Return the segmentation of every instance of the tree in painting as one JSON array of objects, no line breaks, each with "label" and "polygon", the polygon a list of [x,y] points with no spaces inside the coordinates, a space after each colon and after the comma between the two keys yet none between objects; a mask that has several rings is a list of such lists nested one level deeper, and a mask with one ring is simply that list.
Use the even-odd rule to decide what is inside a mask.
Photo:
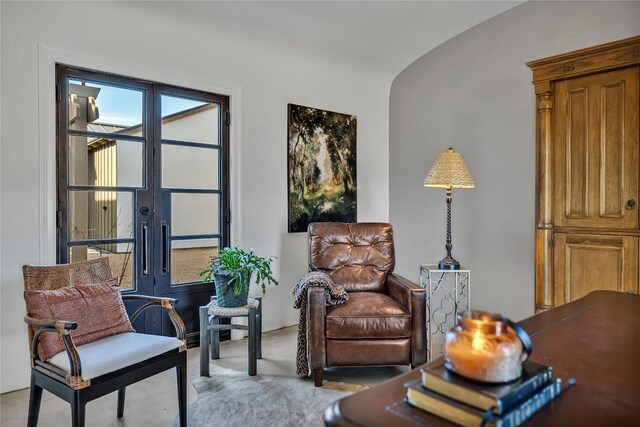
[{"label": "tree in painting", "polygon": [[357,125],[357,117],[298,105],[288,104],[288,174],[289,196],[289,232],[306,232],[308,224],[312,222],[355,222],[357,217],[356,139]]}]

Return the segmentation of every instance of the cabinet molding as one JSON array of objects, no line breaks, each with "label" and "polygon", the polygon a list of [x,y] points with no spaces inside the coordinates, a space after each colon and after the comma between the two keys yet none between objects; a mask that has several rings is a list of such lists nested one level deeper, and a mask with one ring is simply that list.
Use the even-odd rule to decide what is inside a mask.
[{"label": "cabinet molding", "polygon": [[640,63],[640,35],[629,38],[575,51],[528,62],[526,64],[533,72],[533,83],[537,88],[540,84],[542,92],[546,92],[543,88],[544,84],[552,81],[580,76],[629,66]]},{"label": "cabinet molding", "polygon": [[[528,62],[526,65],[532,70],[534,91],[536,95],[536,197],[535,248],[534,266],[535,276],[535,308],[537,313],[553,307],[558,299],[554,297],[554,233],[560,231],[554,225],[554,182],[554,116],[556,108],[555,86],[557,81],[640,65],[640,35],[630,38]],[[604,227],[603,234],[640,235],[637,230],[621,231]],[[603,201],[599,209],[611,216],[616,216]],[[593,232],[578,228],[571,228],[575,232]],[[615,94],[616,88],[612,87],[611,94]],[[571,231],[567,227],[563,231]]]}]

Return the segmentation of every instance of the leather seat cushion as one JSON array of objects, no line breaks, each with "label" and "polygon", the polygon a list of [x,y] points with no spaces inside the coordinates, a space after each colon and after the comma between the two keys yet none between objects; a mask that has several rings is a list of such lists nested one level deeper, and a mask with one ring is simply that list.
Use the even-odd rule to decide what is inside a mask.
[{"label": "leather seat cushion", "polygon": [[[123,333],[98,340],[77,347],[81,365],[83,380],[89,380],[103,375],[138,363],[182,346],[183,342],[175,337],[171,337],[134,333]],[[70,363],[67,354],[64,350],[50,358],[48,362],[70,373]]]},{"label": "leather seat cushion", "polygon": [[338,305],[327,309],[326,322],[326,337],[331,338],[344,338],[348,339],[359,338],[402,338],[411,336],[411,315],[399,304],[387,295],[374,292],[351,292],[349,296],[348,304]]}]

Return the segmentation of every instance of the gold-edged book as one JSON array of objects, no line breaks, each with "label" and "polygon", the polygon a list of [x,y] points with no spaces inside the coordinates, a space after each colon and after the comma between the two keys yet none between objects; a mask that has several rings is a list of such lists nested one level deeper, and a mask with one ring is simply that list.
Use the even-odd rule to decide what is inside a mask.
[{"label": "gold-edged book", "polygon": [[509,383],[501,384],[484,383],[464,378],[448,370],[444,365],[443,359],[421,369],[421,375],[422,384],[426,389],[474,407],[483,411],[493,408],[493,412],[497,415],[503,414],[527,396],[532,394],[552,380],[552,371],[551,367],[528,361],[523,362],[522,375],[519,379]]},{"label": "gold-edged book", "polygon": [[407,401],[410,405],[462,426],[475,427],[482,425],[489,427],[515,427],[521,425],[524,421],[532,416],[541,408],[560,394],[562,389],[560,380],[553,380],[531,395],[527,397],[501,416],[497,416],[491,410],[483,411],[423,388],[419,380],[407,385]]}]

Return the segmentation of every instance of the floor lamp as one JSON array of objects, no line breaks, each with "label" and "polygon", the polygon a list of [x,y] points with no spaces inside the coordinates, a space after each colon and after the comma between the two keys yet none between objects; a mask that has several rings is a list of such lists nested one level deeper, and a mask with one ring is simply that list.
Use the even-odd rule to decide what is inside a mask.
[{"label": "floor lamp", "polygon": [[447,214],[446,245],[446,257],[439,262],[438,268],[442,270],[456,270],[460,269],[460,263],[452,257],[451,252],[452,248],[451,237],[451,214],[452,192],[452,188],[474,188],[475,186],[473,179],[460,153],[455,151],[451,148],[439,154],[427,175],[424,182],[425,187],[445,188],[446,192]]}]

